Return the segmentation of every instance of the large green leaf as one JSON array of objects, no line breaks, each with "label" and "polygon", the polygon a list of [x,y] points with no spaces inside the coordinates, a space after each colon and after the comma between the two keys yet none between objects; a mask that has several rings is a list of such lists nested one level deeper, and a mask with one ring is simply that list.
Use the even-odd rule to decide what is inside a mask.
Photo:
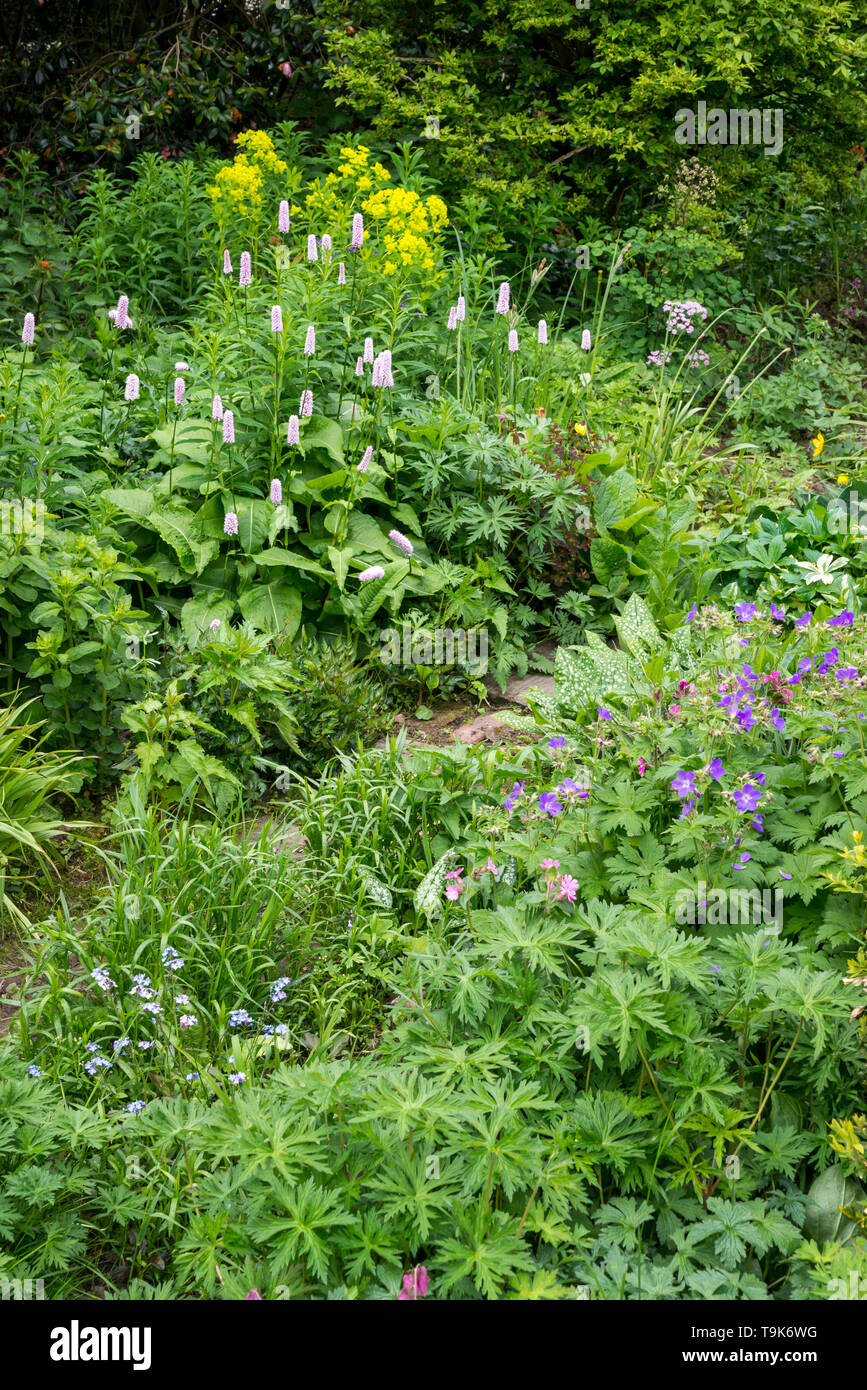
[{"label": "large green leaf", "polygon": [[250,556],[259,551],[268,538],[274,508],[270,502],[260,499],[243,499],[238,501],[235,510],[239,520],[238,540],[245,552]]},{"label": "large green leaf", "polygon": [[329,547],[327,552],[340,590],[343,591],[351,560],[354,553],[352,547],[345,547],[341,549],[334,547]]},{"label": "large green leaf", "polygon": [[384,555],[393,560],[396,554],[394,545],[373,518],[361,512],[353,512],[349,519],[348,534],[357,552],[370,555]]},{"label": "large green leaf", "polygon": [[128,489],[112,488],[101,493],[101,498],[107,501],[132,518],[139,520],[147,518],[155,506],[155,498],[153,493],[144,489]]},{"label": "large green leaf", "polygon": [[593,514],[598,529],[604,530],[620,522],[632,512],[638,497],[638,488],[635,479],[629,470],[623,467],[599,481],[595,490]]},{"label": "large green leaf", "polygon": [[256,563],[268,567],[282,567],[300,570],[311,573],[323,578],[329,578],[328,572],[314,560],[299,553],[280,548],[270,548],[251,555],[251,559]]},{"label": "large green leaf", "polygon": [[211,540],[203,542],[199,540],[198,532],[199,528],[196,514],[188,509],[176,504],[166,503],[153,509],[147,517],[142,519],[155,530],[174,550],[183,569],[189,573],[200,574],[218,551],[218,542]]},{"label": "large green leaf", "polygon": [[603,536],[592,538],[590,549],[590,557],[592,569],[597,580],[610,588],[623,582],[628,574],[629,564],[629,553],[621,544]]},{"label": "large green leaf", "polygon": [[300,626],[302,600],[300,592],[285,580],[277,580],[272,583],[255,585],[240,595],[239,604],[243,616],[263,633],[280,633],[290,641]]},{"label": "large green leaf", "polygon": [[334,420],[315,413],[303,427],[301,437],[302,446],[305,453],[314,448],[323,449],[338,465],[343,465],[345,459],[343,433],[339,424]]},{"label": "large green leaf", "polygon": [[173,425],[167,425],[154,431],[151,436],[166,454],[189,459],[196,463],[202,464],[207,463],[212,444],[212,424],[205,420],[192,417],[179,421],[174,429],[174,444],[173,440]]},{"label": "large green leaf", "polygon": [[198,645],[204,633],[208,632],[213,621],[218,620],[223,626],[230,622],[235,606],[234,601],[221,593],[210,591],[197,594],[186,602],[181,610],[180,621],[187,644],[192,648]]}]

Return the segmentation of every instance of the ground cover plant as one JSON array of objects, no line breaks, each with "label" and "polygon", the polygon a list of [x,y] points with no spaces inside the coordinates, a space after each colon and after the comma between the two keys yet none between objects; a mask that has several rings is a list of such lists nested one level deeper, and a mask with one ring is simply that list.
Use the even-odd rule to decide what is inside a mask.
[{"label": "ground cover plant", "polygon": [[[678,97],[687,4],[652,39],[642,14],[558,6],[453,32],[438,8],[412,44],[393,6],[323,6],[243,20],[228,9],[172,33],[176,97],[137,10],[123,20],[133,88],[157,134],[129,153],[97,118],[98,81],[61,34],[43,64],[69,62],[75,122],[46,153],[25,67],[5,95],[18,132],[0,184],[0,624],[0,1268],[0,1281],[41,1280],[50,1299],[563,1300],[784,1301],[856,1298],[867,1285],[867,700],[863,240],[865,173],[855,143],[862,54],[847,15],[805,20],[785,61],[754,15],[749,58],[717,17]],[[769,94],[791,83],[801,94],[787,153],[679,148],[665,124],[727,54],[708,100],[740,102],[749,71]],[[491,742],[419,742],[414,732],[444,706],[495,717]],[[584,96],[567,121],[552,75],[565,64]],[[225,61],[247,78],[248,117],[219,74]],[[126,87],[109,63],[105,97],[112,122]],[[524,50],[531,36],[554,64],[542,79]],[[625,139],[620,109],[639,110],[644,139]],[[67,162],[71,191],[45,169]]]}]

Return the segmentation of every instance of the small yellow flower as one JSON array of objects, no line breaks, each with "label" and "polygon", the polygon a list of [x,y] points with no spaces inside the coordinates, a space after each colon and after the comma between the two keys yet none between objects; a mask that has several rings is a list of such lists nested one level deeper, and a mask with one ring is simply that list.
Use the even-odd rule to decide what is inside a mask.
[{"label": "small yellow flower", "polygon": [[586,426],[583,422],[575,425],[575,432],[582,436],[586,435]]},{"label": "small yellow flower", "polygon": [[841,473],[837,478],[837,484],[845,486],[849,484],[849,475]]},{"label": "small yellow flower", "polygon": [[818,458],[821,454],[823,450],[825,441],[823,435],[820,431],[812,441],[814,450],[813,455],[814,459]]}]

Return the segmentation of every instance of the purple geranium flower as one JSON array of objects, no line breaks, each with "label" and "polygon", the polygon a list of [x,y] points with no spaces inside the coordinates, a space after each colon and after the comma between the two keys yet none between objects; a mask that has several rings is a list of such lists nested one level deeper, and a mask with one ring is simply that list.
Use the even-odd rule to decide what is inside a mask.
[{"label": "purple geranium flower", "polygon": [[670,785],[672,790],[680,797],[685,798],[694,794],[695,790],[695,773],[682,770],[678,770]]},{"label": "purple geranium flower", "polygon": [[749,622],[758,615],[759,611],[754,604],[747,602],[743,602],[735,605],[734,611],[740,622]]},{"label": "purple geranium flower", "polygon": [[722,779],[726,774],[726,771],[720,758],[715,758],[708,766],[707,770],[712,779],[720,783]]},{"label": "purple geranium flower", "polygon": [[734,792],[734,801],[739,810],[744,811],[752,812],[756,810],[761,798],[761,791],[750,783],[746,783],[743,788]]},{"label": "purple geranium flower", "polygon": [[843,609],[841,613],[827,621],[826,625],[830,627],[845,626],[853,625],[854,619],[854,613],[850,610]]},{"label": "purple geranium flower", "polygon": [[551,792],[541,793],[539,799],[539,809],[552,817],[559,815],[563,808],[555,793]]}]

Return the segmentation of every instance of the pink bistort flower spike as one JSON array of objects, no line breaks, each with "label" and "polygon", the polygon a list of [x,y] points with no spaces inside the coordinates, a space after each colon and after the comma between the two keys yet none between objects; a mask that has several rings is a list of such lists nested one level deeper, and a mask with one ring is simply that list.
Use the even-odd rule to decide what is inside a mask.
[{"label": "pink bistort flower spike", "polygon": [[240,262],[239,279],[239,287],[246,287],[250,285],[252,281],[252,267],[251,256],[249,252],[245,251],[241,254]]},{"label": "pink bistort flower spike", "polygon": [[338,269],[338,285],[342,286],[346,284],[346,272],[344,263],[340,261]]},{"label": "pink bistort flower spike", "polygon": [[290,219],[289,204],[287,200],[282,200],[279,205],[278,222],[278,231],[283,235],[288,234],[290,230]]},{"label": "pink bistort flower spike", "polygon": [[508,350],[511,352],[517,352],[519,347],[517,331],[513,329],[509,331],[508,338]]},{"label": "pink bistort flower spike", "polygon": [[273,305],[271,311],[271,332],[277,334],[282,334],[283,330],[283,322],[282,309],[280,305]]},{"label": "pink bistort flower spike", "polygon": [[369,336],[365,338],[363,352],[363,361],[367,364],[373,364],[375,357],[373,337]]},{"label": "pink bistort flower spike", "polygon": [[456,308],[456,317],[459,323],[465,321],[466,305],[465,296],[461,295],[458,298]]},{"label": "pink bistort flower spike", "polygon": [[122,330],[129,326],[129,300],[127,295],[121,295],[118,301],[114,319],[115,327]]},{"label": "pink bistort flower spike", "polygon": [[35,335],[35,318],[32,312],[25,315],[22,331],[21,338],[22,343],[25,347],[30,346],[34,343]]},{"label": "pink bistort flower spike", "polygon": [[540,345],[546,345],[548,342],[548,333],[546,320],[542,319],[538,321],[537,340]]},{"label": "pink bistort flower spike", "polygon": [[214,394],[212,402],[212,407],[211,416],[212,420],[219,422],[223,419],[223,404],[220,394]]},{"label": "pink bistort flower spike", "polygon": [[287,441],[288,445],[298,445],[300,441],[300,428],[298,415],[292,414],[288,422]]},{"label": "pink bistort flower spike", "polygon": [[[410,556],[414,553],[414,547],[407,537],[397,530],[394,529],[389,532],[389,537],[392,541],[405,555]],[[453,875],[447,875],[448,878]]]},{"label": "pink bistort flower spike", "polygon": [[140,379],[135,373],[131,373],[126,378],[124,396],[126,401],[134,401],[138,399],[140,390]]},{"label": "pink bistort flower spike", "polygon": [[312,324],[307,327],[303,352],[308,356],[314,355],[316,350],[316,339],[315,328]]},{"label": "pink bistort flower spike", "polygon": [[231,410],[225,410],[222,423],[223,425],[223,442],[227,444],[235,444],[234,415]]},{"label": "pink bistort flower spike", "polygon": [[457,326],[457,311],[456,306],[452,306],[449,310],[447,324],[447,330],[452,331],[456,330]]},{"label": "pink bistort flower spike", "polygon": [[510,287],[509,282],[503,282],[499,288],[496,310],[496,314],[505,314],[509,312],[510,304]]},{"label": "pink bistort flower spike", "polygon": [[591,348],[591,336],[589,330],[585,329],[582,333],[581,344],[581,349],[588,352]]},{"label": "pink bistort flower spike", "polygon": [[273,479],[270,484],[270,501],[276,507],[282,504],[282,485],[279,479]]},{"label": "pink bistort flower spike", "polygon": [[379,565],[373,565],[360,572],[358,578],[360,583],[366,583],[384,577],[385,571],[383,567]]},{"label": "pink bistort flower spike", "polygon": [[308,417],[312,416],[313,410],[313,391],[308,389],[302,392],[300,403],[299,411],[300,417]]},{"label": "pink bistort flower spike", "polygon": [[373,445],[368,445],[358,465],[357,471],[360,473],[366,473],[373,456]]},{"label": "pink bistort flower spike", "polygon": [[364,234],[363,215],[359,212],[354,214],[352,223],[351,246],[353,250],[360,250],[363,244]]},{"label": "pink bistort flower spike", "polygon": [[315,235],[309,234],[307,240],[307,258],[309,262],[315,262],[319,260],[318,256],[317,241]]},{"label": "pink bistort flower spike", "polygon": [[223,527],[224,533],[228,536],[233,536],[238,534],[239,526],[239,520],[236,513],[230,511],[225,514]]},{"label": "pink bistort flower spike", "polygon": [[228,249],[224,249],[223,260],[223,275],[231,275],[233,272],[233,268],[229,251]]},{"label": "pink bistort flower spike", "polygon": [[174,405],[179,406],[183,403],[185,392],[185,383],[183,377],[177,376],[174,382]]},{"label": "pink bistort flower spike", "polygon": [[355,374],[359,378],[364,375],[364,364],[362,356],[358,356],[356,361]]},{"label": "pink bistort flower spike", "polygon": [[332,248],[332,239],[329,233],[325,233],[321,238],[320,242],[323,253],[330,253]]}]

